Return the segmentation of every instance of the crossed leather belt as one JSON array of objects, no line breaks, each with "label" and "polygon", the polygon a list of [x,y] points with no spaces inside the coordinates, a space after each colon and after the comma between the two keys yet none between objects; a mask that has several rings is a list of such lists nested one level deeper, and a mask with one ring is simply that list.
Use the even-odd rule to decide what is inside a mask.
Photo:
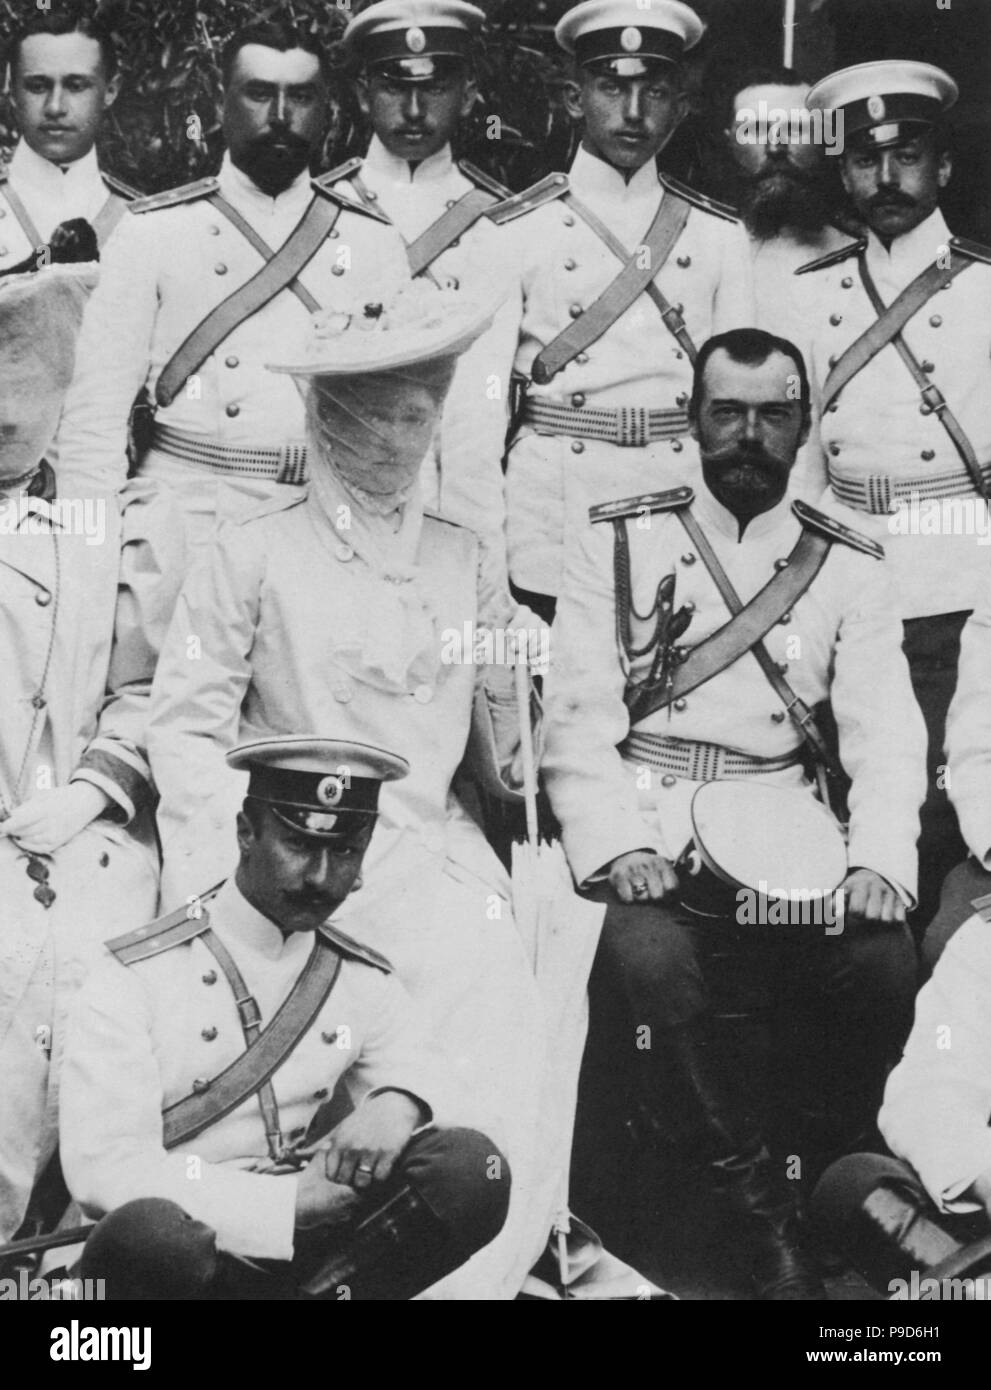
[{"label": "crossed leather belt", "polygon": [[686,410],[636,407],[602,408],[581,408],[559,405],[528,399],[523,406],[522,422],[540,432],[598,440],[625,447],[642,447],[653,441],[676,438],[688,433],[688,416]]},{"label": "crossed leather belt", "polygon": [[[973,481],[967,471],[963,469],[911,478],[898,478],[888,475],[845,476],[830,466],[829,479],[832,490],[839,500],[855,509],[878,515],[891,513],[893,506],[916,495],[923,501],[958,497],[977,496]],[[991,463],[981,466],[986,483],[991,485]]]},{"label": "crossed leather belt", "polygon": [[152,448],[167,455],[208,468],[216,472],[240,476],[268,478],[287,485],[300,485],[306,482],[307,445],[299,441],[279,447],[228,446],[215,443],[156,422],[152,439]]},{"label": "crossed leather belt", "polygon": [[786,754],[768,758],[752,756],[716,744],[700,741],[676,739],[644,732],[631,732],[618,749],[625,760],[646,764],[663,772],[693,781],[706,782],[726,778],[753,776],[784,770],[801,762],[803,757],[802,745]]}]

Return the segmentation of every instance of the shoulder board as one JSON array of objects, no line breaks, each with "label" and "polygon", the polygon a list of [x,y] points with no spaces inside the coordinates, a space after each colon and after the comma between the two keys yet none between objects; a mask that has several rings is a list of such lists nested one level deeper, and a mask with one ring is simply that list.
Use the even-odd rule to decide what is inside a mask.
[{"label": "shoulder board", "polygon": [[140,200],[142,196],[139,191],[106,172],[101,171],[101,178],[110,191],[129,203]]},{"label": "shoulder board", "polygon": [[739,221],[738,210],[732,206],[721,202],[701,193],[668,174],[659,173],[659,179],[663,186],[695,207],[711,214],[732,222]]},{"label": "shoulder board", "polygon": [[191,940],[205,932],[209,926],[209,915],[203,906],[214,898],[222,884],[218,884],[196,900],[142,927],[106,942],[107,949],[124,965],[130,965],[157,955]]},{"label": "shoulder board", "polygon": [[130,205],[130,212],[137,215],[173,207],[185,203],[201,199],[219,190],[219,181],[213,176],[170,190],[144,197],[137,198]]},{"label": "shoulder board", "polygon": [[361,944],[332,925],[327,924],[319,928],[321,936],[331,944],[342,954],[349,958],[358,960],[391,975],[393,967],[387,958],[371,948]]},{"label": "shoulder board", "polygon": [[663,492],[651,493],[598,505],[589,510],[590,523],[635,518],[647,512],[652,513],[678,510],[691,504],[694,499],[694,490],[686,485]]},{"label": "shoulder board", "polygon": [[829,515],[797,499],[792,505],[793,513],[801,523],[803,527],[820,533],[830,540],[843,543],[872,557],[881,560],[885,558],[884,548],[878,543],[847,526]]},{"label": "shoulder board", "polygon": [[866,238],[861,238],[847,244],[820,258],[804,264],[795,270],[793,274],[800,275],[834,265],[839,264],[865,249],[868,243]]},{"label": "shoulder board", "polygon": [[981,917],[984,922],[991,924],[991,893],[977,898],[972,901],[971,905],[976,913]]},{"label": "shoulder board", "polygon": [[991,264],[991,248],[973,240],[953,236],[950,240],[950,247],[968,259],[981,261],[987,264]]},{"label": "shoulder board", "polygon": [[518,218],[564,195],[569,189],[568,175],[561,173],[552,173],[533,185],[528,189],[508,197],[484,214],[499,226]]},{"label": "shoulder board", "polygon": [[318,177],[315,182],[329,186],[336,182],[347,179],[362,168],[364,162],[361,157],[354,157]]},{"label": "shoulder board", "polygon": [[500,200],[504,200],[512,196],[511,190],[467,160],[458,160],[458,167],[465,176],[477,186],[493,194]]},{"label": "shoulder board", "polygon": [[316,193],[329,200],[336,202],[344,209],[379,221],[387,225],[391,225],[389,218],[383,214],[358,201],[354,201],[332,184],[327,182],[329,176],[324,175],[316,179],[311,180],[311,186]]}]

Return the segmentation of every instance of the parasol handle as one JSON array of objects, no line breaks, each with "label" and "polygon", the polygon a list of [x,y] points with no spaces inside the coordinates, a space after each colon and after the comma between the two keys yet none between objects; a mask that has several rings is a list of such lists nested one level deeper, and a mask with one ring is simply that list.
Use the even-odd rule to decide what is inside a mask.
[{"label": "parasol handle", "polygon": [[794,63],[795,28],[796,24],[796,0],[785,0],[784,7],[783,27],[784,31],[783,54],[783,67],[792,68]]},{"label": "parasol handle", "polygon": [[537,781],[532,729],[530,719],[530,675],[528,662],[520,652],[514,669],[523,776],[523,784],[528,842],[536,848],[538,844],[537,793]]}]

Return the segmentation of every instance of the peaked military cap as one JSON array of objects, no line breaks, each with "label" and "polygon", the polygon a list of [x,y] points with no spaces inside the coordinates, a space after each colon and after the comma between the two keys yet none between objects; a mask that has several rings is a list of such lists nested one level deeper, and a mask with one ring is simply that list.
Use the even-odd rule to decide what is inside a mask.
[{"label": "peaked military cap", "polygon": [[885,60],[858,64],[833,73],[814,85],[805,98],[809,110],[835,110],[842,113],[844,142],[849,145],[872,148],[883,148],[910,137],[922,127],[932,127],[958,98],[958,86],[945,71],[928,63],[904,60]]},{"label": "peaked military cap", "polygon": [[676,62],[701,39],[706,26],[693,9],[677,0],[654,0],[647,6],[628,0],[585,0],[564,15],[556,27],[555,36],[560,47],[573,56],[579,65],[609,72],[618,77],[638,77],[654,71],[659,62]]},{"label": "peaked military cap", "polygon": [[429,81],[463,66],[471,57],[473,39],[485,22],[485,12],[463,0],[379,0],[351,20],[343,36],[344,50],[354,56],[364,69],[378,72],[395,80],[409,82]]}]

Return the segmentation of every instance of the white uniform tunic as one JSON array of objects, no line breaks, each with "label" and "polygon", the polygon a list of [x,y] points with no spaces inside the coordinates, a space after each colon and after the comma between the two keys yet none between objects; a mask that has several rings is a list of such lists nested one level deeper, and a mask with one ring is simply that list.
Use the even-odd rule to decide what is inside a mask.
[{"label": "white uniform tunic", "polygon": [[[636,448],[562,435],[540,435],[524,425],[507,455],[507,494],[510,574],[518,586],[550,595],[560,593],[566,535],[587,525],[587,508],[599,502],[665,488],[698,474],[697,450],[688,436]],[[513,253],[522,266],[523,318],[515,370],[528,379],[537,354],[572,322],[572,311],[588,308],[621,272],[621,264],[589,226],[559,200],[506,225],[514,238]],[[692,386],[692,366],[683,350],[665,326],[655,305],[644,293],[602,337],[543,386],[529,386],[530,399],[565,406],[685,409]],[[655,281],[671,304],[681,305],[689,333],[697,348],[714,333],[754,323],[749,248],[741,225],[693,206],[686,225]],[[570,170],[569,183],[573,194],[604,222],[632,254],[647,233],[665,194],[652,161],[625,183],[621,173],[581,148]]]},{"label": "white uniform tunic", "polygon": [[[245,1042],[232,991],[207,946],[196,940],[129,967],[109,958],[91,975],[74,1008],[64,1074],[60,1140],[62,1162],[69,1190],[88,1215],[97,1218],[137,1197],[169,1199],[217,1232],[217,1249],[248,1257],[287,1261],[293,1257],[297,1176],[265,1174],[271,1166],[261,1111],[255,1096],[195,1137],[166,1152],[162,1144],[162,1109],[191,1094],[196,1080],[215,1077],[245,1052]],[[271,1078],[283,1137],[289,1143],[302,1139],[312,1118],[343,1076],[354,1105],[383,1088],[404,1089],[422,1101],[438,1123],[450,1118],[452,1094],[440,1063],[431,1053],[404,989],[393,975],[345,955],[336,982],[305,1036]],[[315,944],[312,933],[287,936],[248,903],[230,880],[208,907],[210,926],[235,959],[266,1027],[298,979]]]},{"label": "white uniform tunic", "polygon": [[[961,473],[960,495],[982,514],[985,508],[967,480],[965,466],[936,414],[921,414],[919,389],[891,343],[849,382],[820,422],[824,464],[835,477],[861,482],[873,475],[888,475],[908,484],[936,474]],[[918,311],[903,329],[904,340],[945,397],[984,467],[991,463],[991,267],[976,261]],[[885,545],[900,616],[907,619],[972,609],[991,565],[988,546],[980,544],[979,535],[987,535],[987,520],[946,524],[948,502],[933,499],[914,507],[906,500],[893,515],[860,515],[859,527]],[[855,256],[799,277],[803,304],[813,325],[813,373],[821,390],[831,365],[878,318],[860,279]],[[911,281],[946,252],[951,234],[939,210],[912,231],[894,239],[887,251],[872,231],[868,236],[867,265],[882,300],[890,305]]]},{"label": "white uniform tunic", "polygon": [[[58,439],[60,487],[82,494],[116,489],[126,477],[127,422],[131,406],[142,386],[152,393],[161,371],[196,325],[262,268],[263,258],[222,214],[202,198],[127,218],[115,235],[103,263],[100,287],[89,304],[80,337],[76,373],[66,403]],[[156,421],[214,444],[256,448],[303,444],[305,433],[303,403],[291,377],[266,371],[265,363],[287,359],[306,333],[309,312],[288,287],[232,332],[180,391],[171,405],[158,409]],[[403,248],[394,230],[371,217],[344,210],[325,243],[298,277],[323,308],[363,294],[378,300],[409,278]],[[153,449],[142,462],[140,473],[171,485],[179,494],[193,541],[207,538],[214,520],[249,510],[285,486],[269,479],[216,474],[205,466],[173,458]],[[219,176],[220,192],[274,250],[279,248],[297,225],[314,194],[305,172],[277,199],[265,195],[226,156]]]},{"label": "white uniform tunic", "polygon": [[[478,1127],[504,1145],[514,1174],[514,1203],[504,1233],[466,1268],[475,1271],[472,1297],[513,1296],[546,1236],[546,1227],[526,1228],[525,1215],[544,1048],[534,982],[512,919],[507,875],[452,791],[452,780],[465,752],[478,673],[473,666],[444,659],[445,638],[492,611],[492,600],[478,589],[479,546],[470,531],[424,516],[412,574],[391,581],[377,566],[360,525],[338,531],[312,497],[305,501],[272,503],[267,511],[228,526],[183,591],[155,678],[150,757],[162,795],[159,818],[165,861],[164,904],[167,909],[228,873],[235,862],[234,819],[245,777],[228,769],[222,754],[238,741],[310,730],[389,748],[410,761],[410,776],[382,788],[379,819],[365,864],[364,885],[338,914],[342,929],[385,954],[432,1024],[434,1039],[481,1109]],[[485,695],[494,720],[516,726],[510,667],[487,675]],[[415,502],[409,502],[404,527],[418,525]]]},{"label": "white uniform tunic", "polygon": [[991,582],[989,578],[979,604],[963,629],[956,690],[947,717],[946,749],[948,764],[948,793],[958,817],[962,834],[971,853],[985,869],[991,871]]},{"label": "white uniform tunic", "polygon": [[[849,864],[873,869],[911,898],[915,894],[918,812],[925,790],[925,729],[912,693],[897,622],[880,562],[845,545],[835,544],[811,587],[764,640],[772,659],[787,666],[787,681],[810,707],[830,696],[840,735],[840,757],[853,782],[850,798]],[[580,884],[620,855],[646,847],[675,860],[691,840],[690,802],[700,783],[638,766],[618,752],[631,727],[623,695],[627,680],[616,647],[612,523],[596,523],[575,538],[555,626],[543,768],[573,873]],[[785,755],[800,745],[799,735],[753,656],[748,653],[667,710],[658,711],[636,724],[637,730],[670,738],[705,741],[761,758]],[[730,616],[710,575],[675,514],[651,515],[649,527],[629,522],[633,603],[638,612],[649,612],[662,577],[675,574],[674,610],[694,604],[690,625],[680,645],[693,647],[727,622]],[[740,540],[737,520],[703,486],[692,509],[744,604],[773,577],[776,561],[789,556],[801,533],[788,498],[751,522]],[[803,768],[798,765],[754,779],[794,788],[804,785]],[[643,645],[645,625],[633,622],[634,642]],[[637,680],[647,675],[642,658],[633,671]]]},{"label": "white uniform tunic", "polygon": [[[15,148],[6,172],[10,186],[23,204],[43,242],[49,239],[56,226],[67,220],[83,218],[92,224],[106,203],[112,192],[102,178],[95,148],[65,170],[36,153],[22,139]],[[0,182],[0,272],[23,260],[35,249],[4,194],[4,184]]]}]

